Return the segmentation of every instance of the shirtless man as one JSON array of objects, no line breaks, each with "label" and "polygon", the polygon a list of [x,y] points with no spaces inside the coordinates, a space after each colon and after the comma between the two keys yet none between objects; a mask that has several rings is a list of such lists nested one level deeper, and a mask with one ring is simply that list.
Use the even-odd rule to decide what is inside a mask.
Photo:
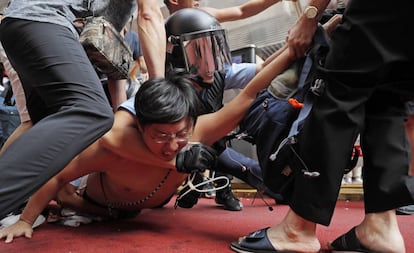
[{"label": "shirtless man", "polygon": [[69,165],[40,188],[30,199],[19,219],[16,223],[0,231],[0,239],[4,237],[6,242],[12,242],[13,238],[19,236],[31,237],[33,232],[32,224],[41,212],[56,195],[61,188],[73,180],[89,174],[86,191],[89,198],[94,200],[98,205],[89,202],[80,196],[73,194],[71,199],[61,201],[74,210],[115,217],[121,212],[138,212],[143,209],[157,207],[171,196],[187,175],[180,172],[190,172],[202,165],[201,169],[209,167],[211,155],[207,147],[199,145],[184,153],[184,163],[176,163],[176,157],[182,157],[180,151],[190,142],[200,142],[209,146],[235,128],[260,90],[266,88],[273,78],[287,68],[293,61],[288,50],[284,50],[279,56],[262,70],[236,97],[217,112],[199,116],[197,122],[193,112],[198,109],[197,96],[189,81],[183,78],[159,79],[148,81],[141,87],[135,98],[136,116],[130,109],[116,111],[114,125],[110,131],[75,158]]}]

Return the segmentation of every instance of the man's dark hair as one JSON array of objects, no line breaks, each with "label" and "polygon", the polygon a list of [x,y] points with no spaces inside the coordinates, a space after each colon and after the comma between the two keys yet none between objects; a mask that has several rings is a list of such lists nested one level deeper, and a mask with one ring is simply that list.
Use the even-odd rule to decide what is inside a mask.
[{"label": "man's dark hair", "polygon": [[181,76],[170,76],[167,78],[157,78],[146,81],[139,89],[135,97],[135,102],[136,116],[139,123],[143,126],[156,123],[161,124],[168,124],[175,123],[187,117],[189,117],[195,123],[199,113],[198,109],[200,108],[199,99],[189,79]]}]

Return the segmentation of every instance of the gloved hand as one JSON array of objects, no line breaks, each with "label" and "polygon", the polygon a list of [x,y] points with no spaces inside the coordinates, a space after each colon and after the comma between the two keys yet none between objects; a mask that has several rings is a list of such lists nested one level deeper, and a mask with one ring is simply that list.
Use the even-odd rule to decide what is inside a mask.
[{"label": "gloved hand", "polygon": [[217,154],[216,150],[208,146],[199,143],[193,145],[188,149],[177,154],[176,159],[176,165],[177,171],[183,173],[202,172],[206,170],[206,169],[210,169],[215,167],[217,162]]}]

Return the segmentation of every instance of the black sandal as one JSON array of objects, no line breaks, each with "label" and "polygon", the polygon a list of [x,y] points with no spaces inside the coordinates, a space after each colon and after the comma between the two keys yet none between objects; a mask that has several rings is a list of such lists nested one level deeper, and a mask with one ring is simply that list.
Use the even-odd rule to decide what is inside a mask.
[{"label": "black sandal", "polygon": [[359,240],[356,236],[355,229],[355,227],[354,227],[346,233],[336,239],[332,242],[328,244],[328,248],[332,250],[332,252],[350,251],[355,252],[363,252],[367,253],[374,252],[365,247],[361,244]]}]

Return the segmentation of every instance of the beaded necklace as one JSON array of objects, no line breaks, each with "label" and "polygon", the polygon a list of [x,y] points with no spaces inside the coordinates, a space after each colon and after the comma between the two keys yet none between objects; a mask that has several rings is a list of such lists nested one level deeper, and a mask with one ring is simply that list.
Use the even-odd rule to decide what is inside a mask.
[{"label": "beaded necklace", "polygon": [[112,209],[117,208],[125,207],[138,206],[142,204],[153,197],[160,189],[164,184],[169,176],[172,170],[173,169],[169,169],[164,177],[161,181],[155,188],[155,189],[144,198],[138,201],[128,202],[109,202],[104,188],[103,181],[103,173],[100,173],[100,179],[102,191],[106,202],[106,205],[108,209],[109,215],[112,216]]}]

